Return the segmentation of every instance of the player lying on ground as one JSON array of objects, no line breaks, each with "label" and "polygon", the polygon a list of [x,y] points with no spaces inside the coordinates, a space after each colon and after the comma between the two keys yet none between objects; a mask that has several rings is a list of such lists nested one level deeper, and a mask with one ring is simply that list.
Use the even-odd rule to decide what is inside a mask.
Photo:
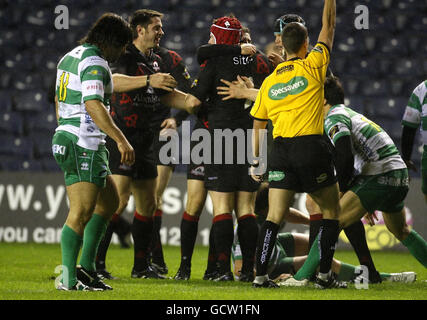
[{"label": "player lying on ground", "polygon": [[[269,262],[268,273],[270,278],[280,285],[287,286],[303,286],[308,284],[308,280],[300,281],[292,281],[291,275],[293,275],[299,270],[306,260],[309,250],[309,236],[301,233],[279,233]],[[332,270],[337,276],[337,281],[355,281],[359,273],[356,266],[333,259],[332,266]],[[410,283],[416,281],[416,273],[412,272],[403,272],[399,273],[379,273],[383,281]],[[240,247],[236,237],[233,245],[232,256],[235,277],[240,277],[240,273],[242,262]]]}]

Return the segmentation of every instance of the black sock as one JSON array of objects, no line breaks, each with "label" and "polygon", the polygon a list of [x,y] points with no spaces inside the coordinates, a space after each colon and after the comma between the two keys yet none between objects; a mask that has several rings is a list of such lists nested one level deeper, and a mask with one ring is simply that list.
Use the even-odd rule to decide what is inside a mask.
[{"label": "black sock", "polygon": [[320,241],[320,273],[328,273],[330,270],[333,257],[335,251],[335,247],[338,239],[339,231],[339,227],[338,220],[326,219],[322,219],[322,225],[319,232],[320,236],[319,243]]},{"label": "black sock", "polygon": [[323,215],[320,213],[321,214],[316,214],[310,215],[309,235],[309,242],[308,251],[309,251],[311,247],[319,232],[322,222]]},{"label": "black sock", "polygon": [[231,271],[231,267],[230,259],[231,253],[231,249],[233,242],[234,236],[232,214],[222,214],[214,217],[213,224],[215,224],[214,233],[214,240],[219,268],[219,273],[224,274]]},{"label": "black sock", "polygon": [[134,242],[134,269],[137,271],[142,271],[148,267],[148,248],[150,243],[153,226],[153,221],[151,217],[145,217],[140,215],[135,212],[135,213],[132,225],[132,234]]},{"label": "black sock", "polygon": [[242,254],[242,268],[241,272],[245,274],[253,273],[254,268],[255,254],[257,244],[258,230],[258,226],[256,222],[256,218],[254,214],[250,214],[242,216],[238,220],[238,230],[237,228],[238,237]]},{"label": "black sock", "polygon": [[199,217],[190,215],[186,212],[184,212],[181,222],[181,266],[186,267],[191,267],[191,260],[197,236],[198,226]]},{"label": "black sock", "polygon": [[360,265],[364,265],[368,268],[369,272],[375,272],[376,270],[375,266],[370,253],[366,240],[365,228],[361,220],[359,220],[348,227],[344,229],[344,231],[351,244],[352,245],[359,260]]},{"label": "black sock", "polygon": [[102,269],[106,269],[106,264],[105,264],[107,252],[112,239],[113,231],[113,224],[114,223],[110,222],[107,228],[103,238],[100,243],[98,247],[95,264],[96,264],[96,269],[100,270]]},{"label": "black sock", "polygon": [[217,269],[217,258],[215,245],[214,236],[214,230],[215,224],[212,224],[211,226],[209,238],[209,244],[208,259],[206,272],[209,273],[215,272]]},{"label": "black sock", "polygon": [[154,215],[153,218],[153,229],[151,238],[150,249],[149,247],[150,254],[152,258],[152,262],[157,263],[155,264],[163,265],[165,264],[164,259],[160,234],[160,230],[162,223],[162,212],[161,210],[157,210]]},{"label": "black sock", "polygon": [[266,220],[263,224],[259,232],[257,247],[256,252],[256,276],[262,276],[267,275],[267,270],[270,257],[276,241],[277,235],[280,226],[270,221]]}]

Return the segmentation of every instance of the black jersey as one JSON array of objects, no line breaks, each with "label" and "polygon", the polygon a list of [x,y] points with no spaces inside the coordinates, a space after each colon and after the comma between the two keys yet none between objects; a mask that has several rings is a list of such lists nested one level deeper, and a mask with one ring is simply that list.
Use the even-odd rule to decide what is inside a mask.
[{"label": "black jersey", "polygon": [[[120,93],[113,93],[111,101],[111,113],[112,117],[120,129],[126,133],[138,130],[148,130],[152,127],[154,122],[158,121],[162,116],[163,108],[160,103],[160,96],[167,93],[167,91],[156,89],[150,86],[146,86],[131,91]],[[149,75],[159,72],[168,72],[167,68],[160,56],[151,51],[149,55],[145,55],[141,52],[131,43],[128,47],[117,63],[111,65],[112,73],[119,73],[131,76]]]},{"label": "black jersey", "polygon": [[208,114],[209,128],[228,128],[232,129],[241,128],[252,128],[252,119],[249,117],[250,105],[245,99],[233,99],[222,101],[223,96],[217,94],[217,87],[225,85],[219,80],[224,79],[230,81],[236,80],[238,75],[252,78],[256,88],[260,87],[263,81],[273,70],[271,64],[266,56],[259,51],[253,56],[244,56],[239,54],[213,57],[203,63],[198,76],[192,89],[191,93],[201,101],[209,100]]},{"label": "black jersey", "polygon": [[[178,83],[177,89],[178,89],[184,92],[189,92],[192,83],[190,75],[186,66],[182,58],[179,54],[172,50],[167,49],[162,47],[158,47],[153,51],[160,56],[167,71],[167,72],[171,74]],[[159,116],[157,120],[152,124],[160,129],[160,125],[163,120],[167,118],[171,117],[171,112],[170,108],[162,105],[160,105]],[[178,127],[182,120],[188,117],[189,114],[183,110],[175,113],[174,116],[177,121]]]}]

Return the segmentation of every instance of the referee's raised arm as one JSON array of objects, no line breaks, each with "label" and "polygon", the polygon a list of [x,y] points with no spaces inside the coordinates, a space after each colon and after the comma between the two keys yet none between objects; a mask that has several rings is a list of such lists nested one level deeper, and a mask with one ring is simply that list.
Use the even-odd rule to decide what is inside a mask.
[{"label": "referee's raised arm", "polygon": [[322,42],[326,44],[331,52],[332,48],[333,42],[336,23],[336,0],[325,0],[324,3],[323,13],[322,20],[322,28],[318,38],[318,42]]}]

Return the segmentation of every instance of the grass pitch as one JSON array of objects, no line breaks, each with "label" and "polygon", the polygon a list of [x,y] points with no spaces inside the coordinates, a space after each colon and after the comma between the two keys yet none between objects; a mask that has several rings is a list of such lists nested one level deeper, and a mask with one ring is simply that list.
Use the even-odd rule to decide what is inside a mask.
[{"label": "grass pitch", "polygon": [[[372,252],[373,257],[379,271],[388,272],[416,271],[417,275],[417,281],[411,284],[391,283],[384,283],[377,285],[370,285],[368,290],[358,290],[351,284],[347,290],[317,290],[312,286],[301,288],[253,289],[250,284],[237,282],[218,283],[201,280],[206,266],[207,247],[196,247],[193,257],[193,263],[191,279],[187,281],[139,279],[131,279],[130,274],[133,261],[133,249],[121,249],[117,246],[111,246],[107,258],[108,269],[120,279],[106,282],[113,286],[114,291],[98,292],[59,292],[54,287],[55,268],[61,261],[59,245],[24,244],[12,244],[0,243],[0,300],[314,300],[427,300],[427,269],[417,262],[409,253],[383,252]],[[169,270],[168,276],[173,277],[178,269],[180,260],[180,247],[164,246],[164,254]],[[337,251],[335,257],[345,262],[357,265],[357,259],[354,253],[350,251]]]}]

